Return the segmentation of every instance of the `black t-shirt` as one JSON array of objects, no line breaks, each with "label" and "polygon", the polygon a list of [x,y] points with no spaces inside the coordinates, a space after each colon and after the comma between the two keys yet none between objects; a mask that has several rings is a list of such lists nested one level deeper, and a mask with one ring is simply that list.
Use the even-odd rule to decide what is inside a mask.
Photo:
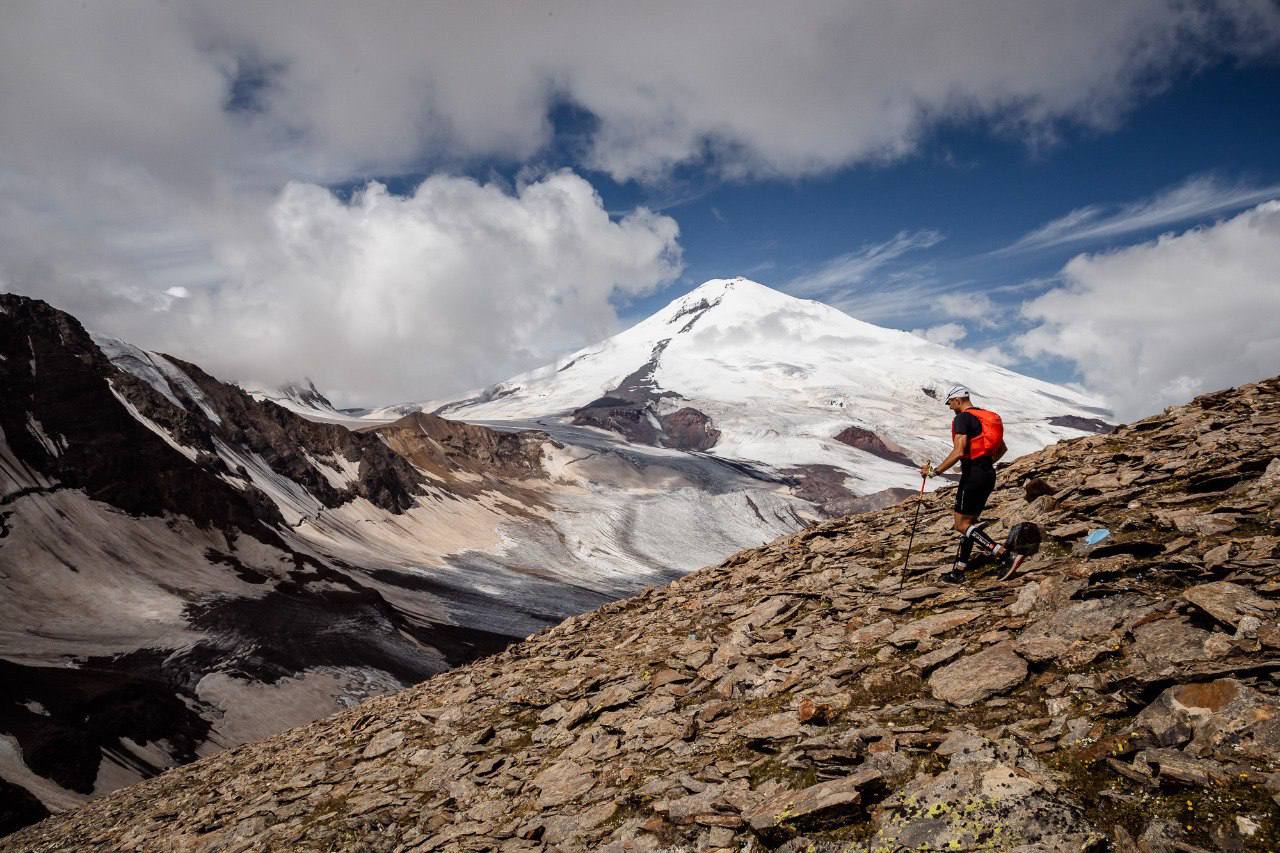
[{"label": "black t-shirt", "polygon": [[[967,411],[956,413],[953,423],[954,435],[965,435],[971,440],[982,433],[982,423],[978,417]],[[982,466],[989,466],[993,463],[989,456],[984,456],[977,459],[971,459],[965,456],[961,460],[961,468],[962,474],[969,471],[975,464]]]}]

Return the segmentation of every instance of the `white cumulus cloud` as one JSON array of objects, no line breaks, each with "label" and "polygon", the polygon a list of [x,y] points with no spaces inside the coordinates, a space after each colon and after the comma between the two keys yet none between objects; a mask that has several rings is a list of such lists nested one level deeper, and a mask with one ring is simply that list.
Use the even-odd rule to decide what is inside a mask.
[{"label": "white cumulus cloud", "polygon": [[644,294],[675,277],[681,269],[677,224],[671,218],[639,209],[620,219],[612,219],[589,183],[572,172],[557,172],[509,190],[463,177],[432,176],[407,197],[394,196],[376,182],[345,202],[321,186],[294,182],[259,211],[241,211],[253,221],[206,247],[223,275],[216,284],[167,301],[161,320],[148,306],[130,302],[131,292],[97,291],[96,300],[116,299],[120,306],[89,305],[89,313],[107,311],[138,344],[179,354],[224,377],[267,386],[310,375],[339,405],[395,402],[461,392],[527,368],[615,331],[617,319],[610,299]]},{"label": "white cumulus cloud", "polygon": [[1073,362],[1087,387],[1107,395],[1119,415],[1127,419],[1146,415],[1200,393],[1280,374],[1280,201],[1269,201],[1225,221],[1107,253],[1080,255],[1069,261],[1060,274],[1064,284],[1025,304],[1022,314],[1037,325],[1015,340],[1020,351],[1027,356],[1053,355]]},{"label": "white cumulus cloud", "polygon": [[954,322],[947,323],[925,328],[913,329],[912,333],[931,342],[945,346],[951,346],[964,338],[968,335],[968,329],[962,324]]}]

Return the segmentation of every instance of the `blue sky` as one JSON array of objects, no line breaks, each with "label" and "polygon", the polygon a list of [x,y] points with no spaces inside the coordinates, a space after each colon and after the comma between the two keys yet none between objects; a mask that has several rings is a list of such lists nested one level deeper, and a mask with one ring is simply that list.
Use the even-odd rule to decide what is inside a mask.
[{"label": "blue sky", "polygon": [[[899,310],[881,306],[878,297],[894,288],[895,274],[913,274],[942,286],[963,284],[956,293],[987,293],[1010,316],[1030,293],[1042,291],[1072,255],[1145,241],[1160,233],[1213,221],[1257,203],[1257,199],[1230,202],[1233,190],[1280,191],[1280,65],[1240,68],[1224,63],[1200,73],[1185,75],[1108,130],[1062,127],[1061,138],[1039,147],[992,131],[985,121],[936,129],[918,155],[887,165],[861,165],[814,178],[717,186],[698,175],[690,182],[706,192],[664,209],[680,223],[686,270],[676,285],[624,307],[624,316],[638,319],[705,279],[741,273],[779,288],[820,268],[829,259],[888,243],[902,232],[938,231],[940,241],[907,252],[856,284],[821,294],[858,317],[906,329],[930,326],[939,316],[929,304]],[[1223,192],[1203,194],[1206,204],[1227,198],[1226,207],[1188,212],[1169,221],[1125,231],[1004,254],[994,254],[1038,228],[1075,210],[1098,205],[1115,212],[1197,179],[1215,184]],[[663,204],[669,196],[632,185],[619,186],[595,173],[590,177],[611,207],[626,208],[636,203]],[[1056,380],[1074,377],[1071,364],[1021,365]],[[980,347],[1004,339],[1008,328],[974,330]],[[1038,281],[1044,283],[1011,293],[1002,288]]]},{"label": "blue sky", "polygon": [[1053,380],[1080,384],[1132,417],[1205,390],[1280,372],[1280,340],[1269,319],[1280,313],[1280,157],[1280,6],[1271,0],[1076,0],[990,0],[984,4],[810,0],[801,11],[763,0],[613,5],[573,0],[311,5],[300,0],[267,4],[139,2],[123,7],[34,4],[0,8],[0,288],[49,299],[97,330],[196,361],[223,378],[267,386],[308,376],[342,405],[447,397],[509,377],[619,330],[708,278],[741,275]]}]

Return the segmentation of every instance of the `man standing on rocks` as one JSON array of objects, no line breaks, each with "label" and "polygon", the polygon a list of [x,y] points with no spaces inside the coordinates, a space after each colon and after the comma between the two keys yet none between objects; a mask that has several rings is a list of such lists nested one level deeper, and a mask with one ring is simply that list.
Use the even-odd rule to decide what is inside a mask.
[{"label": "man standing on rocks", "polygon": [[961,466],[961,477],[956,494],[954,509],[954,529],[962,535],[957,559],[951,571],[943,575],[943,580],[954,583],[963,580],[975,542],[1011,570],[1016,567],[1015,558],[1005,547],[996,543],[982,529],[986,523],[978,520],[995,485],[995,463],[1008,451],[1003,439],[1003,425],[1000,416],[994,412],[976,407],[971,401],[969,388],[957,384],[948,391],[945,403],[955,414],[951,429],[953,448],[946,458],[934,469],[928,461],[920,469],[923,477],[942,473],[958,462]]}]

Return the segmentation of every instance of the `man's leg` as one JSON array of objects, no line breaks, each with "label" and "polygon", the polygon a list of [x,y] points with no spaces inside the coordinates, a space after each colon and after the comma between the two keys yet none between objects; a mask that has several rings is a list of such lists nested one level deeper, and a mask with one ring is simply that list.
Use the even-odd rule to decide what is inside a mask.
[{"label": "man's leg", "polygon": [[994,469],[973,469],[962,474],[961,482],[957,488],[953,526],[962,537],[956,562],[952,570],[942,577],[949,582],[957,582],[962,579],[975,543],[983,550],[999,559],[1004,549],[990,538],[982,529],[984,525],[978,519],[994,486]]},{"label": "man's leg", "polygon": [[954,514],[953,528],[961,534],[956,558],[950,571],[944,574],[942,580],[954,583],[962,581],[972,554],[973,539],[965,534],[974,524],[976,518],[956,510]]},{"label": "man's leg", "polygon": [[962,533],[965,539],[976,544],[991,555],[999,559],[1005,554],[1005,547],[997,543],[986,534],[982,524],[970,523]]}]

